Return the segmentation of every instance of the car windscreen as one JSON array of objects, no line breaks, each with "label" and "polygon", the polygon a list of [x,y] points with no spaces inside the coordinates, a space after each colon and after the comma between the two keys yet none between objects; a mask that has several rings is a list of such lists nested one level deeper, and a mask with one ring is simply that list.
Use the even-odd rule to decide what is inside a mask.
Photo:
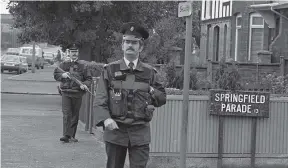
[{"label": "car windscreen", "polygon": [[10,62],[19,62],[19,57],[15,56],[5,56],[3,59],[3,61]]},{"label": "car windscreen", "polygon": [[[32,55],[33,53],[33,48],[22,48],[20,53],[26,55]],[[35,48],[35,55],[39,55],[39,51],[40,53],[39,49],[40,48]]]},{"label": "car windscreen", "polygon": [[19,53],[19,48],[9,48],[8,47],[7,52]]}]

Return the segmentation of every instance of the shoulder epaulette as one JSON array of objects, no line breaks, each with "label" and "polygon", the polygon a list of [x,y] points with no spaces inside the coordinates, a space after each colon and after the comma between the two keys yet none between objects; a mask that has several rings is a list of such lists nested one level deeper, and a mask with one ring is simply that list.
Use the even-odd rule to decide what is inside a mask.
[{"label": "shoulder epaulette", "polygon": [[157,69],[154,67],[146,63],[143,63],[144,66],[150,69],[152,69],[157,73],[158,73]]}]

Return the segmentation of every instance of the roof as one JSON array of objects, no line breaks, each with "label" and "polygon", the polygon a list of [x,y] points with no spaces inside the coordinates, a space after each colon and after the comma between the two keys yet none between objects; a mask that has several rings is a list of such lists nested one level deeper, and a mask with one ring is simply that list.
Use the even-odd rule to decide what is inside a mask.
[{"label": "roof", "polygon": [[[273,10],[278,9],[288,9],[288,1],[284,1],[280,2],[281,1],[274,3],[258,4],[250,5],[250,9],[251,8],[255,10],[259,13],[260,13],[262,17],[263,17],[265,21],[268,25],[269,28],[275,28],[276,26],[275,16],[275,11],[272,11],[273,8]],[[284,17],[286,18],[285,15]]]},{"label": "roof", "polygon": [[283,2],[272,3],[262,4],[258,4],[250,5],[251,8],[257,10],[270,10],[272,6],[273,9],[288,9],[288,2],[286,1],[281,1]]}]

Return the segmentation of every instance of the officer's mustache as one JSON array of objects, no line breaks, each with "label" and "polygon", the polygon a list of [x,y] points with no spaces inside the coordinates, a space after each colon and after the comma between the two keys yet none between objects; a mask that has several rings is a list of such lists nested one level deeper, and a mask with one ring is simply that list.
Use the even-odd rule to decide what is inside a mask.
[{"label": "officer's mustache", "polygon": [[126,51],[130,50],[133,51],[135,50],[132,48],[128,48]]}]

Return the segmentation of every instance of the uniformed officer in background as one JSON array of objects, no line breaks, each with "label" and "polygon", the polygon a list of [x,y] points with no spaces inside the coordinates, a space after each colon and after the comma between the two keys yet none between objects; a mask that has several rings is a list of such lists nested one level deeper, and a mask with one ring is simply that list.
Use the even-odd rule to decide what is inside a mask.
[{"label": "uniformed officer in background", "polygon": [[[68,142],[70,141],[75,142],[79,142],[75,138],[79,117],[79,112],[81,105],[82,101],[82,97],[90,85],[92,81],[91,73],[87,70],[86,66],[82,60],[78,60],[78,49],[75,44],[70,50],[70,56],[71,60],[62,62],[54,71],[54,79],[61,82],[60,87],[62,95],[62,101],[63,123],[63,137],[59,141]],[[82,84],[75,82],[71,77],[78,79]],[[62,72],[63,69],[66,72]]]},{"label": "uniformed officer in background", "polygon": [[93,105],[94,109],[94,114],[97,119],[96,126],[103,126],[104,130],[104,138],[108,160],[107,161],[107,168],[123,168],[125,161],[127,149],[129,153],[130,167],[133,168],[145,168],[149,158],[149,145],[151,140],[150,127],[150,122],[153,116],[154,107],[160,107],[166,103],[166,95],[165,90],[159,82],[156,76],[157,71],[151,66],[139,60],[139,53],[143,50],[144,44],[144,40],[149,37],[149,33],[142,27],[134,23],[130,22],[123,25],[121,32],[123,34],[122,47],[124,54],[123,59],[110,63],[105,66],[99,81]]}]

